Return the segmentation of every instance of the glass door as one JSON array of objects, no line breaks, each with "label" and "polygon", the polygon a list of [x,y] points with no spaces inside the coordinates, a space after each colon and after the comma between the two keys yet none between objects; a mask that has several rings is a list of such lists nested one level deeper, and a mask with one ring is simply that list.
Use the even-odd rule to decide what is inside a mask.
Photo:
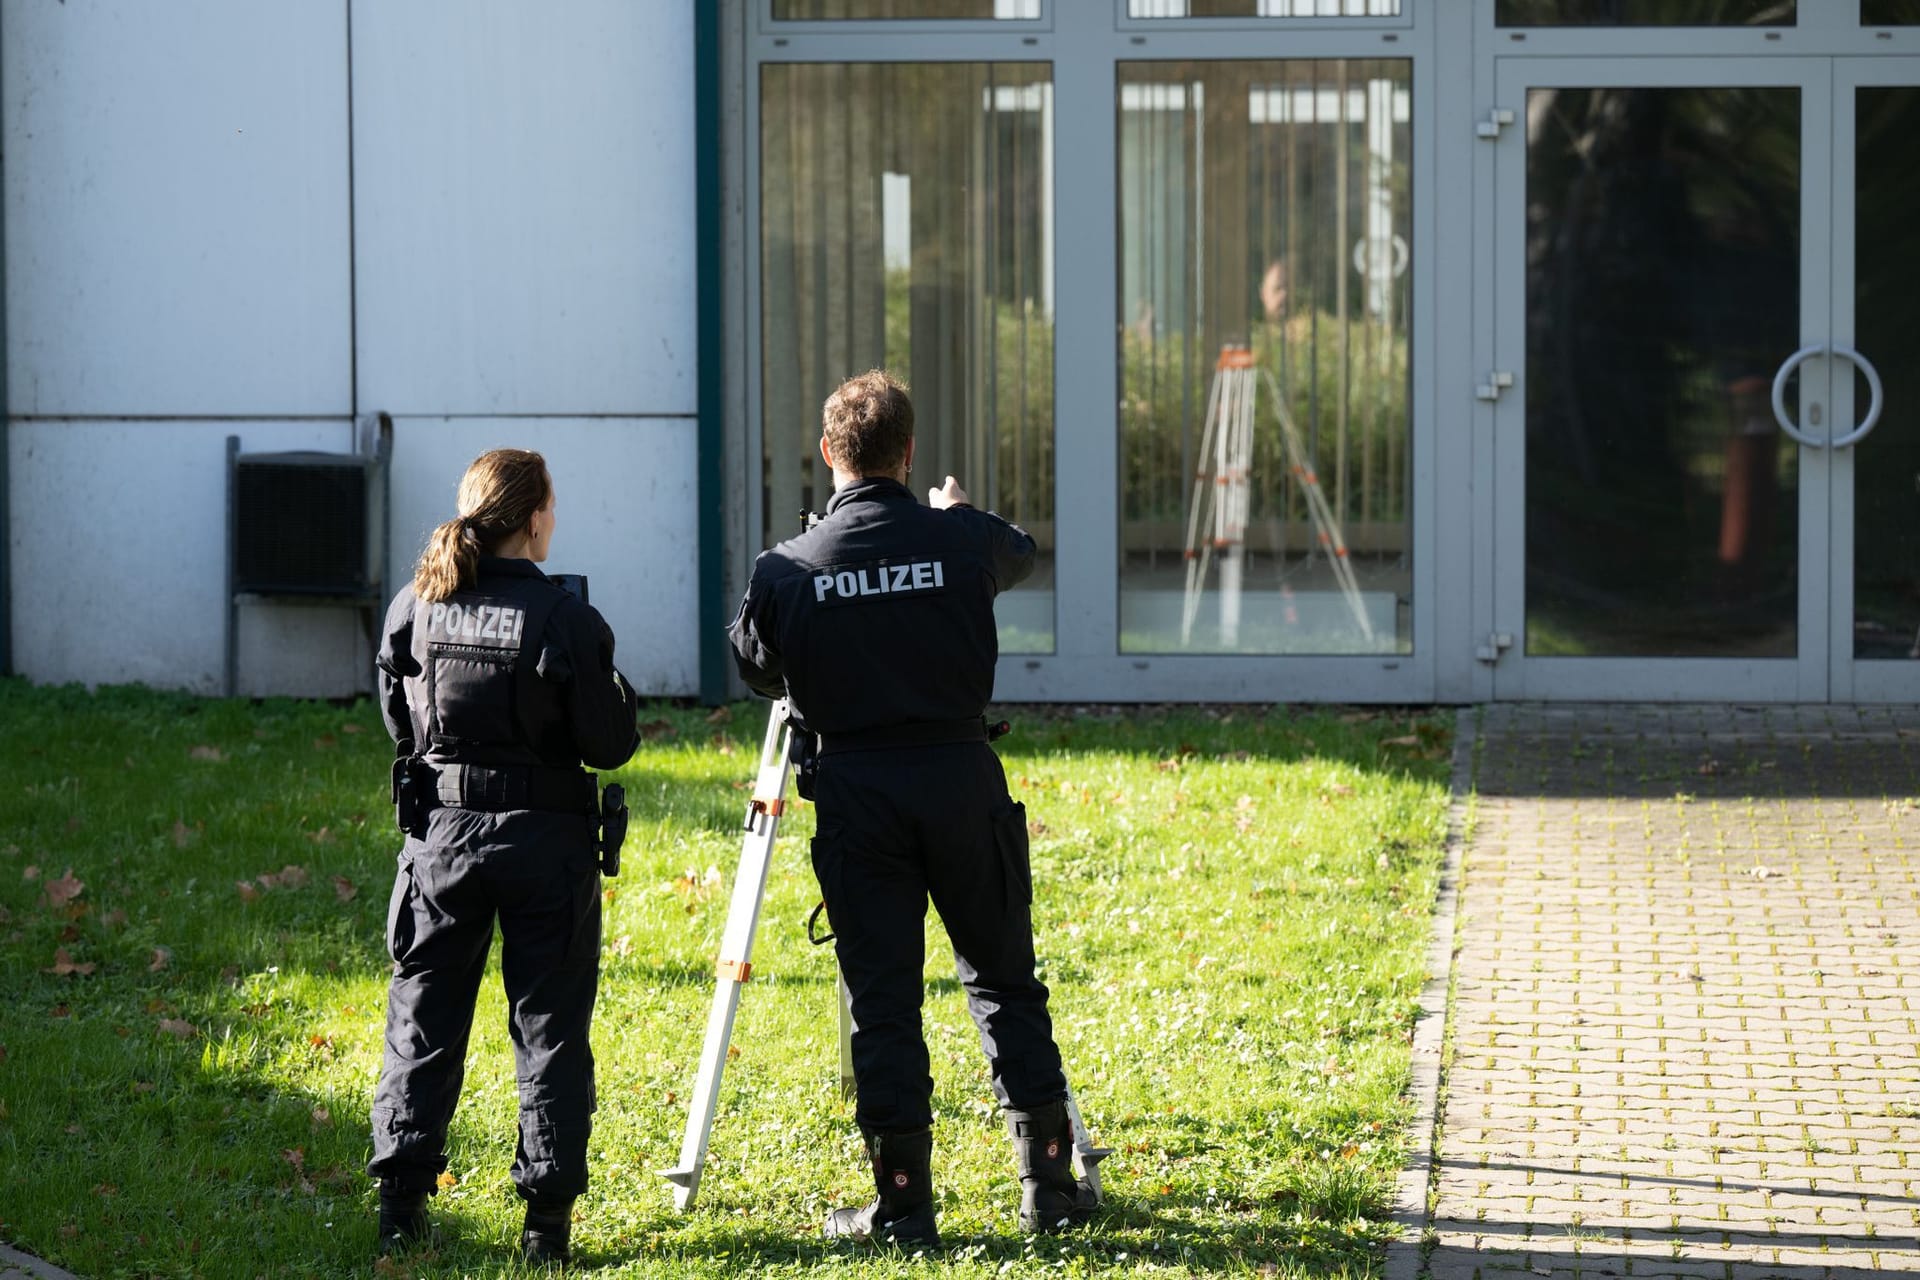
[{"label": "glass door", "polygon": [[1828,592],[1831,450],[1823,447],[1832,415],[1829,307],[1832,63],[1825,58],[1702,59],[1500,59],[1495,103],[1512,116],[1490,118],[1496,152],[1495,352],[1474,383],[1493,411],[1495,438],[1495,630],[1482,648],[1500,698],[1826,699],[1831,639]]},{"label": "glass door", "polygon": [[1832,583],[1832,695],[1836,701],[1910,701],[1920,698],[1920,359],[1920,165],[1915,164],[1914,138],[1920,137],[1920,58],[1843,58],[1835,63],[1834,232],[1832,345],[1834,534],[1828,573]]}]

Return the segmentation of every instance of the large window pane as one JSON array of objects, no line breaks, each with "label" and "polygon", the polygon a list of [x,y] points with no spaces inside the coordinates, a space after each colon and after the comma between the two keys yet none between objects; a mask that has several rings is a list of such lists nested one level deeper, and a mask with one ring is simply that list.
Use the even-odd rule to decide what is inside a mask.
[{"label": "large window pane", "polygon": [[1266,17],[1293,18],[1360,16],[1399,16],[1403,0],[1128,0],[1128,17],[1137,19]]},{"label": "large window pane", "polygon": [[908,381],[916,412],[916,492],[953,473],[975,501],[1021,524],[1038,540],[1041,554],[1033,579],[997,604],[1004,651],[1045,653],[1053,649],[1054,445],[1051,147],[1052,85],[1047,64],[774,64],[763,67],[761,117],[763,545],[795,533],[797,511],[822,508],[831,495],[831,474],[817,456],[821,404],[842,379],[871,367],[883,367]]},{"label": "large window pane", "polygon": [[1861,20],[1864,25],[1920,25],[1920,0],[1861,0]]},{"label": "large window pane", "polygon": [[1783,88],[1535,88],[1527,100],[1527,336],[1525,372],[1526,650],[1530,655],[1790,657],[1797,652],[1798,448],[1775,427],[1770,402],[1772,375],[1799,343],[1800,90]]},{"label": "large window pane", "polygon": [[1496,0],[1496,23],[1500,26],[1547,26],[1596,27],[1671,26],[1721,27],[1726,26],[1794,26],[1797,22],[1797,0]]},{"label": "large window pane", "polygon": [[1410,64],[1404,61],[1296,61],[1121,64],[1118,109],[1121,333],[1121,646],[1124,651],[1289,654],[1402,653],[1410,651],[1409,426]]},{"label": "large window pane", "polygon": [[[1883,381],[1885,411],[1876,428],[1855,449],[1854,492],[1855,656],[1907,661],[1920,656],[1920,464],[1920,360],[1920,278],[1920,167],[1914,163],[1915,138],[1920,136],[1920,87],[1866,87],[1856,90],[1855,347],[1875,365]],[[1869,393],[1864,380],[1855,380],[1855,421],[1865,419]]]},{"label": "large window pane", "polygon": [[773,0],[772,17],[777,21],[839,20],[1028,20],[1041,18],[1041,0]]}]

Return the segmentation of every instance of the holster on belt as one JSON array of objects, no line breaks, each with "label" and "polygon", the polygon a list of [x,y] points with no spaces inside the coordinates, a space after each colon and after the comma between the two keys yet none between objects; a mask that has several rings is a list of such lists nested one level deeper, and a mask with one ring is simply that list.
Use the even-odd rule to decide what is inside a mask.
[{"label": "holster on belt", "polygon": [[600,800],[598,849],[600,870],[607,878],[619,875],[621,850],[627,829],[629,815],[622,784],[612,783],[604,789]]},{"label": "holster on belt", "polygon": [[397,745],[397,754],[392,763],[390,777],[390,797],[395,809],[396,824],[401,833],[418,836],[423,832],[427,815],[431,808],[432,782],[429,772],[418,755],[413,754],[411,739],[402,739]]}]

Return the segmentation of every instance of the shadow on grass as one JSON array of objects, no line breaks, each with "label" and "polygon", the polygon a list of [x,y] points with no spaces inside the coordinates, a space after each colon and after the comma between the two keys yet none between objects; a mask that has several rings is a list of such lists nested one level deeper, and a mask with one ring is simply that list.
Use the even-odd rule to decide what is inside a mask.
[{"label": "shadow on grass", "polygon": [[965,1233],[943,1227],[941,1245],[928,1249],[828,1239],[814,1231],[801,1232],[770,1224],[744,1222],[717,1229],[694,1220],[682,1239],[666,1234],[623,1248],[581,1251],[577,1262],[586,1266],[614,1266],[638,1263],[700,1265],[728,1259],[743,1271],[772,1266],[842,1271],[857,1263],[919,1260],[997,1270],[1021,1262],[1052,1270],[1107,1269],[1128,1259],[1182,1267],[1185,1274],[1244,1273],[1263,1264],[1287,1264],[1329,1274],[1365,1271],[1377,1251],[1373,1241],[1351,1239],[1302,1242],[1297,1228],[1251,1218],[1235,1226],[1210,1223],[1202,1229],[1176,1214],[1156,1212],[1137,1200],[1109,1199],[1091,1223],[1054,1235],[1028,1237],[1014,1230],[1010,1218],[1005,1232]]},{"label": "shadow on grass", "polygon": [[1758,707],[1675,708],[1597,705],[1553,708],[1501,707],[1483,712],[1477,790],[1482,797],[1612,798],[1622,800],[1684,800],[1698,805],[1759,804],[1783,800],[1905,797],[1920,791],[1920,778],[1907,745],[1920,735],[1920,714],[1909,707],[1832,708]]}]

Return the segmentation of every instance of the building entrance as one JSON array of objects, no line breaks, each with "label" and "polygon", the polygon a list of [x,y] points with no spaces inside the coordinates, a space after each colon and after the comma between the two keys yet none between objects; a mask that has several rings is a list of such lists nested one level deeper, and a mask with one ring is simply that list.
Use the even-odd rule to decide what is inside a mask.
[{"label": "building entrance", "polygon": [[1898,159],[1920,125],[1920,58],[1530,58],[1496,59],[1494,360],[1479,393],[1495,402],[1495,693],[1496,697],[1910,700],[1920,689],[1920,391],[1910,354],[1920,327],[1920,233],[1902,213],[1916,198],[1914,167]]}]

